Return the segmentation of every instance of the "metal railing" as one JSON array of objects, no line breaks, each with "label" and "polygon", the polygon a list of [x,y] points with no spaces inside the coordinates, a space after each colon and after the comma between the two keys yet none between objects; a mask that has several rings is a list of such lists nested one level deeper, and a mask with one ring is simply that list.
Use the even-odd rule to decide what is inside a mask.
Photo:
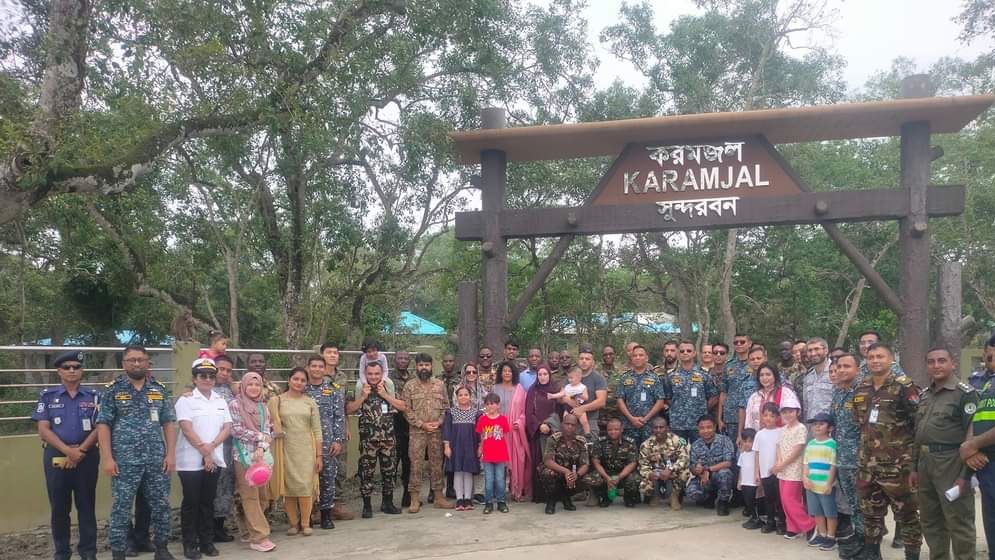
[{"label": "metal railing", "polygon": [[[58,386],[56,369],[43,367],[0,368],[0,426],[31,420],[30,411],[37,402],[37,398],[29,399],[28,391],[33,397],[47,388]],[[84,346],[0,346],[0,354],[15,354],[22,357],[29,355],[54,355],[68,351],[82,351],[86,362],[88,354],[115,355],[115,362],[120,363],[118,356],[124,351],[124,347]],[[314,350],[251,348],[228,349],[227,354],[236,359],[254,354],[289,356],[314,355]],[[122,368],[85,367],[85,374],[107,374],[104,379],[84,381],[81,386],[104,387],[117,373],[122,372]],[[157,379],[166,386],[176,385],[172,377],[177,367],[153,367],[148,369],[154,376],[158,371]],[[340,350],[340,356],[345,359],[352,358],[357,367],[339,367],[341,371],[346,372],[353,381],[358,371],[358,359],[362,352],[358,350]],[[146,347],[154,362],[156,356],[168,356],[172,359],[173,347]],[[26,379],[30,377],[47,377],[50,382],[9,382],[10,376]],[[267,373],[283,373],[291,371],[292,367],[266,367]],[[234,368],[236,377],[245,372],[246,367]],[[286,384],[284,380],[272,380],[279,385]],[[22,435],[16,432],[0,436]],[[395,352],[383,352],[388,357]]]}]

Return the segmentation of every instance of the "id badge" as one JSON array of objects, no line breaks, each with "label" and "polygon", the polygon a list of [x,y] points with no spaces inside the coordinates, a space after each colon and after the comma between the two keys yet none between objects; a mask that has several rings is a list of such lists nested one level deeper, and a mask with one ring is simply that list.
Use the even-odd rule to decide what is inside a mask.
[{"label": "id badge", "polygon": [[151,422],[156,423],[160,422],[159,421],[159,414],[158,409],[153,408],[150,412],[150,418]]},{"label": "id badge", "polygon": [[381,413],[384,414],[388,414],[389,412],[389,405],[385,402],[381,404]]},{"label": "id badge", "polygon": [[691,389],[690,396],[693,398],[697,398],[698,394],[698,388],[696,387],[692,387]]},{"label": "id badge", "polygon": [[85,419],[82,419],[82,430],[88,432],[92,430],[92,426],[91,419],[87,418],[83,418]]},{"label": "id badge", "polygon": [[879,413],[879,409],[875,406],[870,412],[869,417],[868,419],[869,423],[874,424],[877,422]]},{"label": "id badge", "polygon": [[644,391],[642,391],[640,395],[640,401],[642,402],[646,402],[647,400],[647,393]]}]

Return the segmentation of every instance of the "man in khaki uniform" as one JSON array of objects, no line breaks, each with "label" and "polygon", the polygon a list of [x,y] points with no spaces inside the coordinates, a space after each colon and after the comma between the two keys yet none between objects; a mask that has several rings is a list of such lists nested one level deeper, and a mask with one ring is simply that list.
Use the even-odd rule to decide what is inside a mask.
[{"label": "man in khaki uniform", "polygon": [[402,399],[405,403],[404,414],[410,426],[409,447],[409,456],[411,463],[411,472],[408,488],[410,499],[409,513],[416,513],[420,510],[421,500],[420,488],[423,477],[423,467],[426,450],[428,455],[430,484],[435,496],[434,503],[435,507],[441,509],[451,509],[455,507],[444,498],[442,426],[448,403],[443,380],[432,377],[432,356],[420,352],[416,357],[416,369],[417,379],[406,383],[402,392]]},{"label": "man in khaki uniform", "polygon": [[[932,382],[922,394],[917,411],[913,470],[911,477],[913,484],[918,483],[918,493],[922,531],[928,545],[931,560],[945,559],[965,560],[975,558],[976,533],[974,496],[970,484],[971,471],[960,457],[959,449],[965,438],[979,400],[978,392],[969,384],[959,381],[955,374],[956,362],[947,348],[932,348],[926,355],[927,370]],[[951,501],[943,494],[956,486],[960,496]]]}]

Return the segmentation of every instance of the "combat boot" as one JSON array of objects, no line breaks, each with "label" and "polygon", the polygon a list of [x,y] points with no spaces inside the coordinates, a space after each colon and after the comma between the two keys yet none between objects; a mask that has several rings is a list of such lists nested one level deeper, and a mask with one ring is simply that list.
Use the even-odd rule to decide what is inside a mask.
[{"label": "combat boot", "polygon": [[674,489],[672,489],[669,496],[670,507],[672,511],[678,511],[682,509],[679,492]]},{"label": "combat boot", "polygon": [[345,509],[341,503],[337,503],[332,506],[331,513],[332,519],[341,521],[354,519],[355,515]]},{"label": "combat boot", "polygon": [[881,543],[872,544],[868,543],[864,545],[863,554],[860,558],[860,560],[882,560],[881,551]]},{"label": "combat boot", "polygon": [[202,556],[198,546],[193,544],[185,543],[183,545],[183,554],[185,559],[192,560],[199,560]]},{"label": "combat boot", "polygon": [[434,507],[438,509],[453,509],[455,506],[444,497],[444,492],[440,491],[435,497],[434,502]]},{"label": "combat boot", "polygon": [[383,493],[381,509],[380,507],[380,511],[386,514],[390,514],[392,515],[401,513],[401,510],[393,504],[393,492]]},{"label": "combat boot", "polygon": [[907,548],[905,550],[905,560],[920,560],[920,548],[911,549]]},{"label": "combat boot", "polygon": [[127,556],[125,551],[112,551],[112,560],[125,560]]},{"label": "combat boot", "polygon": [[320,528],[326,530],[335,528],[332,518],[332,509],[321,509],[320,512]]},{"label": "combat boot", "polygon": [[176,560],[174,556],[170,553],[168,549],[167,544],[156,544],[155,547],[154,560]]},{"label": "combat boot", "polygon": [[718,516],[729,516],[729,502],[722,500],[716,500],[716,511]]},{"label": "combat boot", "polygon": [[373,513],[372,512],[371,497],[363,497],[363,507],[361,515],[362,519],[367,519],[372,518]]},{"label": "combat boot", "polygon": [[755,513],[750,516],[748,520],[743,523],[742,526],[745,529],[751,530],[760,529],[763,525],[760,521],[759,517]]},{"label": "combat boot", "polygon": [[575,511],[576,507],[572,501],[572,497],[569,495],[564,495],[562,501],[564,510],[569,511]]},{"label": "combat boot", "polygon": [[429,504],[434,504],[435,500],[435,491],[433,488],[428,494],[426,502]]},{"label": "combat boot", "polygon": [[408,508],[408,513],[412,514],[419,513],[421,506],[420,497],[412,497],[410,504]]},{"label": "combat boot", "polygon": [[555,498],[551,498],[546,501],[545,512],[547,514],[555,514],[556,510],[556,504],[557,500]]},{"label": "combat boot", "polygon": [[[611,501],[609,498],[607,490],[602,488],[598,490],[596,494],[597,501],[597,506],[602,508],[606,508],[611,505]],[[592,492],[592,496],[595,496],[595,493]]]},{"label": "combat boot", "polygon": [[903,531],[901,523],[896,519],[894,536],[891,545],[892,549],[904,549],[904,544],[902,537]]}]

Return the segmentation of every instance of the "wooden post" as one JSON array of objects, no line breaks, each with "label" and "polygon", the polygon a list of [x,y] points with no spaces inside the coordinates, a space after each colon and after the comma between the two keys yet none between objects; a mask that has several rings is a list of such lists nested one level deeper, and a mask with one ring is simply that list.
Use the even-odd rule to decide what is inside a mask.
[{"label": "wooden post", "polygon": [[478,283],[471,281],[461,281],[458,286],[458,321],[457,325],[458,345],[458,363],[462,365],[475,360],[477,353],[479,340],[478,325],[478,315],[477,311],[478,299],[477,295]]},{"label": "wooden post", "polygon": [[954,359],[960,362],[961,346],[962,300],[962,263],[947,262],[940,265],[937,298],[939,306],[939,318],[937,338],[938,343],[948,348],[954,355]]},{"label": "wooden post", "polygon": [[[483,341],[496,352],[503,347],[507,309],[507,251],[506,240],[502,237],[498,213],[504,208],[507,177],[507,159],[504,151],[496,150],[483,150],[481,154],[481,210],[483,215],[484,233],[482,242],[483,262]],[[504,128],[506,124],[506,115],[503,108],[486,108],[481,111],[484,129]]]}]

